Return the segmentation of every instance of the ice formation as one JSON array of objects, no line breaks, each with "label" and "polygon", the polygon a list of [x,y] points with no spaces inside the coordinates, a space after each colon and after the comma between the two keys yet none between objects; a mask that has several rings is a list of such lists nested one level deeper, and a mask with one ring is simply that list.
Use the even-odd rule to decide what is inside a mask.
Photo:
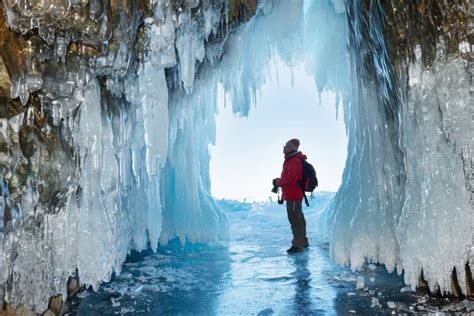
[{"label": "ice formation", "polygon": [[[383,29],[388,17],[381,6],[373,3],[367,13],[355,2],[347,7],[351,15],[350,24],[353,30],[349,37],[353,88],[352,100],[345,110],[349,142],[348,155],[342,185],[326,215],[332,255],[338,263],[351,265],[354,270],[360,269],[365,261],[383,263],[390,272],[396,268],[399,273],[404,272],[405,282],[414,289],[421,274],[428,283],[432,291],[453,292],[452,273],[454,266],[462,293],[472,292],[472,281],[467,282],[465,273],[473,259],[474,223],[472,176],[472,123],[472,61],[458,54],[447,55],[448,45],[440,33],[432,57],[429,50],[416,45],[412,48],[415,55],[400,61],[399,74],[388,59],[389,39],[383,37]],[[363,65],[370,58],[376,74],[374,81],[367,80],[368,67]],[[377,53],[365,56],[366,48],[371,45],[377,46]]]},{"label": "ice formation", "polygon": [[[42,3],[47,7],[30,12],[18,2],[12,1],[4,4],[9,26],[27,36],[27,46],[22,53],[28,63],[12,80],[11,98],[20,98],[22,104],[32,103],[26,114],[41,128],[42,136],[50,141],[45,144],[31,135],[32,154],[28,156],[20,138],[33,133],[21,127],[32,126],[24,123],[24,113],[0,121],[2,146],[6,146],[8,152],[2,154],[1,208],[0,295],[9,304],[41,312],[47,310],[49,298],[57,294],[67,297],[66,284],[69,276],[78,274],[81,284],[97,288],[101,282],[109,280],[113,272],[119,273],[129,250],[157,249],[158,244],[179,237],[182,243],[221,240],[227,239],[227,219],[210,195],[207,148],[213,124],[202,122],[214,117],[213,104],[202,103],[202,109],[193,108],[194,103],[184,108],[186,93],[179,88],[181,80],[185,89],[191,92],[194,82],[195,62],[203,60],[205,41],[223,30],[221,14],[226,15],[230,8],[222,1],[206,2],[199,11],[206,23],[205,34],[200,33],[201,25],[195,19],[197,2],[189,1],[175,8],[168,1],[150,1],[148,12],[136,2],[120,1],[115,7],[106,0],[75,1],[67,6],[34,0],[35,9]],[[173,76],[165,74],[165,69],[176,75],[176,82],[166,82]],[[174,90],[177,100],[169,100],[169,92]],[[65,25],[69,18],[78,24]],[[63,138],[58,146],[54,137]]]},{"label": "ice formation", "polygon": [[[415,288],[421,273],[432,289],[450,292],[453,267],[464,294],[471,290],[465,278],[466,264],[473,262],[474,221],[472,176],[472,45],[462,31],[453,44],[449,27],[437,36],[433,52],[399,26],[411,11],[391,8],[399,4],[335,0],[307,1],[259,1],[240,7],[233,1],[181,1],[173,7],[168,1],[68,1],[67,7],[56,1],[7,1],[3,3],[8,24],[22,41],[20,59],[14,60],[14,45],[7,47],[3,59],[11,77],[11,98],[17,99],[28,108],[0,119],[0,252],[0,297],[14,306],[23,305],[38,312],[46,310],[49,298],[61,292],[65,298],[67,277],[78,273],[81,283],[95,287],[120,270],[129,250],[155,249],[176,236],[184,243],[227,239],[227,218],[210,195],[209,158],[208,145],[215,140],[216,89],[220,84],[230,99],[235,113],[248,116],[259,87],[266,81],[275,57],[290,65],[303,62],[307,73],[315,77],[315,90],[333,90],[338,97],[335,106],[342,104],[349,142],[347,160],[341,188],[321,219],[323,232],[331,241],[331,255],[339,264],[350,264],[355,271],[366,262],[382,263],[390,270],[404,271],[406,283]],[[466,8],[461,0],[460,6],[447,9],[445,21]],[[423,4],[415,8],[422,16],[428,8]],[[406,41],[399,43],[393,31]]]}]

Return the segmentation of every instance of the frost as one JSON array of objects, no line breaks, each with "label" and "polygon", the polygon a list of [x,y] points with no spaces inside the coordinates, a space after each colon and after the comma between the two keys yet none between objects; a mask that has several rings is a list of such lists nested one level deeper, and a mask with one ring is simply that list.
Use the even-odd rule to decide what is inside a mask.
[{"label": "frost", "polygon": [[[19,133],[20,127],[22,125],[24,116],[24,113],[20,113],[12,117],[8,120],[8,123],[11,129],[14,133]],[[1,125],[3,126],[3,124]],[[5,128],[1,128],[3,129]]]},{"label": "frost", "polygon": [[362,276],[358,276],[357,279],[356,285],[356,289],[358,289],[359,290],[364,289],[365,283],[365,278]]},{"label": "frost", "polygon": [[0,132],[3,138],[3,139],[7,139],[8,135],[8,120],[6,118],[2,118],[1,120],[0,118]]},{"label": "frost", "polygon": [[342,273],[344,274],[341,274],[334,276],[334,279],[350,283],[353,282],[357,282],[358,278],[357,279],[354,275],[346,273]]},{"label": "frost", "polygon": [[468,53],[471,51],[470,47],[471,49],[469,42],[465,41],[459,43],[459,51],[462,53]]},{"label": "frost", "polygon": [[121,305],[119,301],[112,297],[111,296],[112,307],[119,307]]},{"label": "frost", "polygon": [[400,289],[401,294],[402,293],[409,292],[411,291],[411,287],[407,286],[408,287],[404,287]]},{"label": "frost", "polygon": [[371,303],[370,307],[373,308],[381,307],[381,305],[378,299],[374,297],[372,297],[371,302]]}]

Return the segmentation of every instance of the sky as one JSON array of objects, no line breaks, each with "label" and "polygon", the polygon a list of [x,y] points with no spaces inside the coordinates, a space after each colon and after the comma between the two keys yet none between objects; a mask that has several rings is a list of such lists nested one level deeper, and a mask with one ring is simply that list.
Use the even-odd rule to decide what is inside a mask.
[{"label": "sky", "polygon": [[319,104],[319,95],[313,78],[307,75],[302,67],[295,66],[291,69],[280,62],[275,61],[272,73],[265,84],[261,88],[256,104],[250,111],[249,116],[240,118],[233,114],[229,97],[225,103],[223,91],[219,91],[219,112],[216,118],[216,144],[210,146],[211,159],[210,164],[211,186],[211,194],[217,198],[257,201],[267,200],[271,196],[275,201],[276,195],[271,192],[273,179],[280,176],[284,157],[282,152],[284,144],[291,138],[298,138],[301,144],[299,150],[308,156],[308,161],[315,167],[320,185],[317,191],[338,191],[347,154],[347,141],[343,119],[342,106],[339,106],[339,115],[336,121],[335,95],[330,91],[324,91],[321,95],[321,104]]}]

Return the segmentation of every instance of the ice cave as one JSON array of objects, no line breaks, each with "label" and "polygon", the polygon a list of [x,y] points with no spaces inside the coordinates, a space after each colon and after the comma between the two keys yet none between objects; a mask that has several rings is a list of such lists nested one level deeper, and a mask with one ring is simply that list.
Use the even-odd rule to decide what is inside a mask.
[{"label": "ice cave", "polygon": [[[474,101],[474,3],[468,0],[414,1],[341,0],[1,0],[0,12],[0,294],[2,315],[185,314],[210,315],[256,314],[281,315],[474,312]],[[285,239],[274,235],[275,229],[288,229],[285,213],[275,212],[273,203],[241,203],[219,200],[211,195],[210,145],[216,142],[216,110],[222,92],[235,115],[250,118],[276,58],[289,69],[297,65],[313,78],[317,96],[329,91],[347,134],[347,155],[340,188],[331,196],[319,192],[305,214],[313,224],[307,229],[314,246],[303,254],[287,257]]]}]

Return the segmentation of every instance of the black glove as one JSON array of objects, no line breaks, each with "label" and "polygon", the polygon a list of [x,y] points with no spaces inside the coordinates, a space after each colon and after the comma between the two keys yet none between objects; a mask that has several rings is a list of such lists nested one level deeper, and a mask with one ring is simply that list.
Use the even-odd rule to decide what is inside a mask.
[{"label": "black glove", "polygon": [[274,178],[276,179],[273,179],[272,183],[274,187],[278,187],[277,182],[278,178]]}]

